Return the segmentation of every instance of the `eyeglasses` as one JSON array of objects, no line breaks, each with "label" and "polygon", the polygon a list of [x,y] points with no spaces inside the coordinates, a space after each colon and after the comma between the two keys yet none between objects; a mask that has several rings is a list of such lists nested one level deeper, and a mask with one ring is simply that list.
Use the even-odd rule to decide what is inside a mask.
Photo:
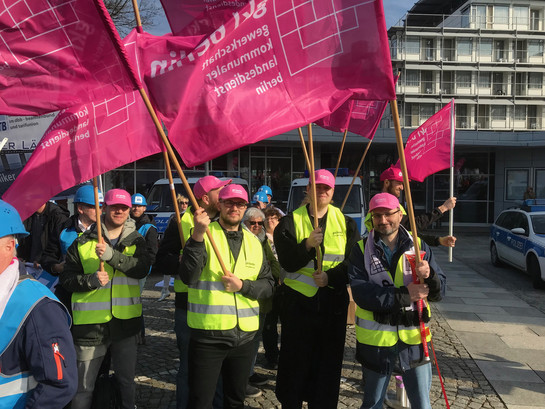
[{"label": "eyeglasses", "polygon": [[271,217],[267,217],[266,220],[269,222],[274,220],[278,220],[278,217],[276,216],[269,216]]},{"label": "eyeglasses", "polygon": [[181,205],[187,205],[190,203],[187,201],[182,201],[178,203]]},{"label": "eyeglasses", "polygon": [[396,211],[388,213],[373,213],[372,216],[373,219],[378,220],[382,219],[382,217],[384,217],[388,218],[401,211],[399,210],[401,209],[396,210]]},{"label": "eyeglasses", "polygon": [[263,226],[264,224],[264,222],[262,221],[248,221],[248,222],[251,226],[255,226],[258,225]]},{"label": "eyeglasses", "polygon": [[227,207],[236,207],[240,209],[246,208],[248,205],[247,203],[243,202],[235,202],[230,200],[222,201],[222,203]]}]

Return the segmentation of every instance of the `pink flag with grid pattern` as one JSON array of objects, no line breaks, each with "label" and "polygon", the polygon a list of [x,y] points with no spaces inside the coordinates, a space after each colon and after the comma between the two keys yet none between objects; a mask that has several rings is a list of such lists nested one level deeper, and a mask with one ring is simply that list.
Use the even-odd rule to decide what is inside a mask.
[{"label": "pink flag with grid pattern", "polygon": [[[16,208],[24,220],[45,202],[60,192],[108,171],[147,156],[161,152],[162,143],[138,91],[132,91],[117,96],[88,103],[61,111],[51,124],[21,172],[2,198]],[[126,49],[132,61],[137,62],[137,54],[134,31],[124,39]]]},{"label": "pink flag with grid pattern", "polygon": [[15,115],[39,115],[91,101],[109,98],[136,89],[138,85],[127,72],[130,68],[122,55],[123,47],[111,20],[101,0],[58,0],[53,2],[45,0],[4,0],[0,15],[0,114]]},{"label": "pink flag with grid pattern", "polygon": [[326,2],[276,0],[250,1],[246,6],[232,13],[232,17],[208,36],[194,37],[165,36],[158,38],[144,33],[138,38],[143,51],[145,80],[158,110],[169,131],[169,137],[188,166],[199,164],[240,147],[312,122],[333,112],[350,98],[378,101],[395,99],[395,95],[382,0],[333,0]]}]

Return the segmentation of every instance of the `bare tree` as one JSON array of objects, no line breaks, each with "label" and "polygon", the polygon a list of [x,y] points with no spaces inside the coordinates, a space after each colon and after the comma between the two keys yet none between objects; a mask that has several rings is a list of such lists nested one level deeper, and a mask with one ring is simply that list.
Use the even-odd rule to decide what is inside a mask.
[{"label": "bare tree", "polygon": [[[132,2],[131,0],[104,0],[104,3],[121,37],[123,37],[129,33],[132,29],[136,27],[136,22]],[[151,0],[140,0],[138,6],[141,20],[144,30],[154,25],[154,18],[160,11],[160,6],[157,1]]]}]

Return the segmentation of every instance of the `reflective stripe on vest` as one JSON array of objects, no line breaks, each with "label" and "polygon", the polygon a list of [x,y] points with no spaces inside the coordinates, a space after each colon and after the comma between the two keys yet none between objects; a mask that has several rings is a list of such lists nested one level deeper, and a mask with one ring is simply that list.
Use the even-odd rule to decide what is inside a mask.
[{"label": "reflective stripe on vest", "polygon": [[38,384],[35,378],[28,372],[23,372],[18,374],[7,376],[0,373],[0,408],[4,408],[23,409],[26,405],[28,395]]},{"label": "reflective stripe on vest", "polygon": [[[43,299],[48,298],[57,302],[62,305],[50,290],[40,283],[32,279],[24,279],[18,283],[6,305],[2,318],[2,324],[0,327],[0,358],[11,344],[21,329],[28,316],[37,304]],[[0,373],[0,408],[24,408],[28,393],[37,386],[37,382],[30,372],[21,372],[11,375],[7,375]],[[67,310],[62,306],[65,312],[68,325],[70,325],[71,320]]]},{"label": "reflective stripe on vest", "polygon": [[[248,298],[238,293],[231,293],[226,291],[221,278],[223,274],[221,267],[208,238],[204,239],[207,255],[207,263],[202,272],[199,282],[189,287],[188,302],[188,325],[192,328],[208,330],[229,330],[238,325],[242,331],[256,331],[259,326],[259,305],[257,301]],[[243,239],[239,255],[236,261],[234,260],[225,234],[218,222],[213,222],[208,226],[223,260],[229,267],[231,272],[242,280],[256,280],[261,269],[263,261],[263,248],[258,239],[251,233],[243,229]]]},{"label": "reflective stripe on vest", "polygon": [[68,249],[73,242],[73,241],[77,239],[78,236],[82,234],[77,232],[74,227],[70,227],[62,230],[59,237],[61,250],[61,253],[63,256],[67,254]]},{"label": "reflective stripe on vest", "polygon": [[[85,292],[76,292],[72,294],[72,305],[74,324],[78,325],[85,324],[98,324],[108,322],[114,317],[121,319],[129,319],[141,316],[142,312],[140,293],[139,280],[128,277],[118,270],[114,270],[108,263],[104,263],[104,267],[109,276],[110,280],[105,286]],[[98,270],[100,261],[95,251],[97,240],[90,240],[83,244],[78,243],[78,252],[85,274],[93,274]],[[125,247],[123,254],[130,256],[134,255],[136,245]]]},{"label": "reflective stripe on vest", "polygon": [[[347,240],[346,235],[346,220],[344,215],[336,206],[328,205],[326,227],[323,240],[324,248],[322,270],[325,271],[336,266],[344,260]],[[296,272],[291,273],[287,272],[284,283],[291,288],[308,297],[314,296],[317,292],[318,288],[314,281],[312,275],[314,271],[314,262],[312,259],[307,265]],[[301,243],[304,239],[309,237],[311,233],[314,229],[311,222],[306,206],[302,206],[293,212],[293,217],[297,243]]]},{"label": "reflective stripe on vest", "polygon": [[[406,327],[401,325],[393,326],[376,322],[373,316],[373,312],[363,309],[357,306],[356,311],[356,333],[357,341],[363,344],[375,346],[386,347],[393,346],[400,340],[409,345],[416,345],[421,344],[420,328],[414,326]],[[408,285],[412,280],[412,276],[406,257],[400,256],[396,267],[395,282],[392,278],[390,272],[385,269],[381,271],[376,270],[375,274],[369,274],[369,281],[381,286],[383,286],[383,281],[387,281],[397,288]],[[429,323],[426,323],[427,333],[427,341],[431,340],[431,334],[429,331]],[[363,255],[365,251],[362,239],[358,243]],[[378,268],[383,264],[379,262],[373,262],[372,265]],[[368,240],[374,240],[373,235],[370,235]],[[432,315],[428,304],[428,314]],[[414,251],[414,246],[409,249]]]},{"label": "reflective stripe on vest", "polygon": [[[189,238],[191,233],[191,229],[193,229],[194,225],[193,213],[191,211],[189,207],[184,213],[181,218],[181,224],[185,243]],[[188,292],[188,288],[186,284],[179,278],[178,272],[174,272],[174,291],[182,293],[184,292]],[[180,250],[180,256],[183,252],[183,249]]]}]

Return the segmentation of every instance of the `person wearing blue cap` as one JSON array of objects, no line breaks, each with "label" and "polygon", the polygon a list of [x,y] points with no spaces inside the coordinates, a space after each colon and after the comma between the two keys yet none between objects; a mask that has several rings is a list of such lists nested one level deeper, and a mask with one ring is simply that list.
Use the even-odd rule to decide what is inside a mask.
[{"label": "person wearing blue cap", "polygon": [[[152,216],[144,213],[147,207],[147,203],[146,198],[141,194],[137,193],[131,196],[132,207],[130,212],[131,218],[135,221],[138,232],[145,238],[148,248],[148,252],[151,260],[151,264],[153,265],[158,249],[158,240],[157,229],[153,221]],[[138,339],[139,344],[146,344],[145,339],[145,334],[144,317],[142,314],[142,328],[139,340]],[[147,280],[147,276],[139,280],[141,294]]]},{"label": "person wearing blue cap", "polygon": [[283,211],[272,204],[273,193],[271,188],[267,185],[263,185],[258,189],[258,193],[263,193],[268,197],[267,206],[266,204],[265,208],[269,208],[271,207],[277,209],[279,213],[280,212],[282,218],[285,214]]},{"label": "person wearing blue cap", "polygon": [[[76,192],[74,198],[75,214],[68,219],[63,223],[55,226],[44,251],[42,255],[41,262],[43,269],[54,275],[58,275],[63,272],[65,263],[65,257],[68,249],[75,239],[84,232],[88,230],[96,221],[96,215],[94,189],[92,185],[82,185]],[[57,286],[54,291],[56,296],[61,300],[66,307],[70,310],[70,294],[61,286]],[[98,195],[100,205],[103,200],[102,194],[99,190]]]},{"label": "person wearing blue cap", "polygon": [[76,392],[77,382],[76,356],[70,331],[70,316],[67,310],[45,286],[25,274],[24,266],[16,257],[16,240],[28,235],[15,208],[0,199],[0,315],[1,319],[0,348],[0,408],[31,408],[58,409],[68,404]]},{"label": "person wearing blue cap", "polygon": [[269,203],[269,199],[266,193],[261,191],[259,191],[254,194],[252,198],[251,203],[253,206],[261,210],[265,209]]}]

